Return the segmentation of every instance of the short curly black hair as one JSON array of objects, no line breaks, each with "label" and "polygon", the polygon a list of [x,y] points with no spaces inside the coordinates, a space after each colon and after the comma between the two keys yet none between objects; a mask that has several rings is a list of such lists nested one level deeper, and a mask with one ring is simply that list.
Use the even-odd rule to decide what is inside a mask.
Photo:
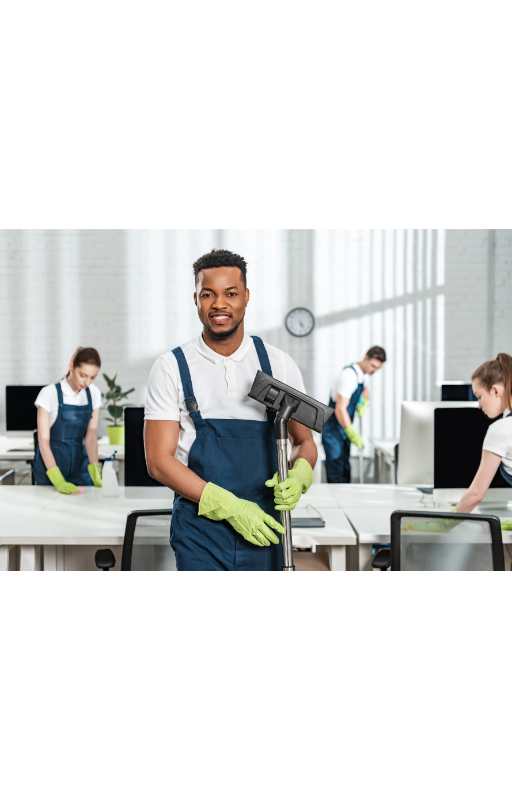
[{"label": "short curly black hair", "polygon": [[245,259],[241,256],[228,250],[220,249],[213,249],[196,260],[193,265],[194,277],[196,284],[200,270],[218,267],[237,267],[240,269],[245,286],[246,284],[246,279],[247,265]]}]

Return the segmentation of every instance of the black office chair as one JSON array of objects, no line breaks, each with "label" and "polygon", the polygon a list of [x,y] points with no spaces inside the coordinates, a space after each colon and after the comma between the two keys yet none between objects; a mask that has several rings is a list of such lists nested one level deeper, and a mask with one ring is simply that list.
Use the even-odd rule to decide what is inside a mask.
[{"label": "black office chair", "polygon": [[[152,569],[152,559],[146,556],[154,554],[150,551],[148,554],[148,549],[155,546],[162,548],[161,537],[143,536],[137,544],[135,540],[137,521],[142,517],[170,516],[172,512],[170,508],[164,509],[136,510],[129,513],[126,520],[121,560],[121,571],[132,571],[134,564],[134,548],[137,553],[137,562],[134,566],[138,569]],[[116,563],[114,554],[110,548],[96,550],[95,559],[96,568],[107,571],[113,568]],[[168,549],[168,535],[165,540]],[[133,547],[139,543],[142,548]]]},{"label": "black office chair", "polygon": [[[124,408],[125,445],[124,450],[124,478],[125,486],[148,487],[158,487],[163,485],[149,476],[146,465],[143,436],[144,424],[144,407],[133,407]],[[121,562],[121,570],[132,570],[133,549],[137,520],[141,517],[147,517],[163,515],[170,515],[171,509],[163,510],[137,510],[130,513],[127,517]],[[95,560],[97,568],[107,571],[115,566],[115,558],[112,550],[107,548],[96,551]]]},{"label": "black office chair", "polygon": [[413,511],[397,510],[391,514],[391,539],[390,562],[391,570],[427,571],[436,570],[471,571],[492,570],[505,571],[504,552],[500,520],[497,516],[488,515],[425,511]]}]

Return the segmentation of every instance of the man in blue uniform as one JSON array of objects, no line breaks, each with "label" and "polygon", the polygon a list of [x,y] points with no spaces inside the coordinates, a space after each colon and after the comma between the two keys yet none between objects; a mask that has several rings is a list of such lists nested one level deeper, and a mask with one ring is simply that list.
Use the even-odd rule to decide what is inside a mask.
[{"label": "man in blue uniform", "polygon": [[331,389],[329,405],[336,410],[324,427],[322,437],[325,454],[326,475],[328,483],[350,483],[351,478],[350,461],[351,443],[362,450],[365,443],[352,425],[356,413],[362,417],[368,404],[368,390],[366,386],[366,379],[382,367],[386,360],[385,350],[379,346],[372,346],[361,360],[348,365],[338,374]]},{"label": "man in blue uniform", "polygon": [[270,570],[282,568],[282,552],[280,511],[293,509],[312,482],[312,469],[316,461],[316,448],[310,430],[294,421],[288,424],[293,445],[292,458],[293,466],[286,481],[280,482],[276,472],[276,449],[272,423],[263,405],[247,397],[258,368],[303,392],[302,376],[295,362],[284,352],[244,332],[244,316],[249,297],[246,281],[246,261],[240,256],[225,250],[213,250],[194,263],[195,286],[194,301],[203,329],[200,336],[161,355],[154,364],[150,374],[145,413],[145,442],[148,470],[153,477],[174,490],[175,498],[171,520],[171,542],[179,570]]}]

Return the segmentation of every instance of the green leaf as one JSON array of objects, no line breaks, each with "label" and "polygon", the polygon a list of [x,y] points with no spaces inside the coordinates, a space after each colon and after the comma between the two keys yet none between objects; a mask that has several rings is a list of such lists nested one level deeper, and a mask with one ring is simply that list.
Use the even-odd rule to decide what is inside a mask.
[{"label": "green leaf", "polygon": [[109,414],[115,419],[121,418],[123,414],[123,410],[121,407],[114,405],[110,404],[107,409]]}]

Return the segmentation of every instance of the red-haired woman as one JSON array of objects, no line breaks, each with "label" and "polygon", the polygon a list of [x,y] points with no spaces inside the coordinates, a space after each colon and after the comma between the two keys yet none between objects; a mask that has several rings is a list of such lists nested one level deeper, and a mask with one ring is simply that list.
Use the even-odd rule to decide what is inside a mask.
[{"label": "red-haired woman", "polygon": [[37,485],[53,485],[60,493],[69,494],[77,492],[79,486],[92,486],[101,487],[101,474],[98,457],[97,434],[101,393],[93,384],[101,366],[101,359],[96,349],[89,347],[79,347],[71,359],[66,377],[58,383],[45,386],[40,392],[35,402],[37,409],[37,445],[34,464],[34,480]]}]

